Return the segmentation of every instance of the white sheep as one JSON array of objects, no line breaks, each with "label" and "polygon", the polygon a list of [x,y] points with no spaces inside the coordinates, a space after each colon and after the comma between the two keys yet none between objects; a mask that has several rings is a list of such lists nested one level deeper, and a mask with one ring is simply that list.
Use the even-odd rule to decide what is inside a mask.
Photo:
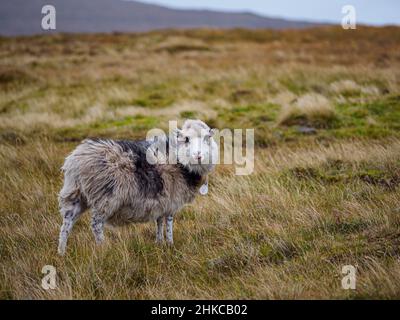
[{"label": "white sheep", "polygon": [[141,222],[157,221],[157,233],[156,240],[161,243],[164,239],[163,234],[163,221],[166,220],[166,239],[169,244],[173,244],[173,217],[186,204],[192,202],[200,188],[202,194],[207,192],[207,177],[214,167],[218,156],[218,147],[212,136],[214,131],[209,128],[205,123],[199,120],[187,120],[180,131],[178,128],[169,143],[169,151],[176,152],[177,163],[150,163],[146,156],[152,145],[146,141],[123,141],[87,139],[80,144],[66,159],[62,169],[64,173],[64,184],[59,196],[60,211],[63,218],[60,234],[58,251],[62,256],[65,252],[67,239],[74,224],[85,210],[90,208],[92,213],[91,226],[97,243],[101,243],[104,239],[103,228],[105,224],[118,225]]}]

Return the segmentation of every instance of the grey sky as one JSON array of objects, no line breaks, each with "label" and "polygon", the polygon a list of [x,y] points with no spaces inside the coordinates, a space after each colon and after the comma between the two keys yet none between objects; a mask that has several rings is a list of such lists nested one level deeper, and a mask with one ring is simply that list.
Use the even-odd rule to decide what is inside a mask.
[{"label": "grey sky", "polygon": [[400,0],[297,0],[199,0],[141,0],[139,1],[150,3],[155,3],[176,8],[185,8],[208,9],[230,11],[249,11],[268,16],[275,16],[295,19],[315,21],[323,21],[336,23],[340,23],[342,18],[341,8],[345,5],[352,5],[356,8],[357,22],[377,25],[390,24],[400,24]]}]

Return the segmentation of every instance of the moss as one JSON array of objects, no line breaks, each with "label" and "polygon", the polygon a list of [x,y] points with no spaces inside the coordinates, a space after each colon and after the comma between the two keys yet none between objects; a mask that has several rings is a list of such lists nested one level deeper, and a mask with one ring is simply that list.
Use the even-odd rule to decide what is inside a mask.
[{"label": "moss", "polygon": [[52,139],[57,142],[79,142],[90,136],[91,136],[89,128],[78,126],[80,127],[66,128],[65,128],[54,130],[54,133],[51,134]]},{"label": "moss", "polygon": [[272,125],[275,118],[276,118],[279,106],[275,104],[266,103],[268,104],[259,104],[241,105],[233,107],[231,110],[221,110],[218,115],[218,119],[223,127],[234,128],[255,128],[261,126]]},{"label": "moss", "polygon": [[[338,135],[344,136],[347,134],[354,134],[362,136],[377,137],[382,137],[394,133],[400,128],[400,96],[394,95],[377,99],[377,100],[363,104],[339,104],[337,108],[340,114],[341,128],[338,132]],[[368,119],[373,119],[376,124],[369,124]]]},{"label": "moss", "polygon": [[382,125],[389,126],[387,127],[392,128],[399,129],[400,109],[400,95],[392,95],[380,100],[378,100],[372,103],[366,104],[366,107],[371,114],[375,115],[379,121],[381,121]]},{"label": "moss", "polygon": [[192,119],[197,117],[197,112],[191,111],[184,111],[180,112],[180,117],[186,119]]},{"label": "moss", "polygon": [[281,177],[293,177],[298,180],[309,181],[314,181],[325,184],[345,183],[349,183],[358,181],[363,183],[375,185],[383,187],[389,190],[395,190],[400,184],[400,175],[397,171],[393,171],[389,168],[380,168],[373,164],[366,163],[356,164],[333,159],[329,159],[325,163],[319,166],[301,167],[297,167],[287,170],[282,173]]},{"label": "moss", "polygon": [[69,128],[55,129],[49,135],[54,141],[61,142],[79,142],[89,137],[125,138],[129,137],[130,138],[139,137],[143,138],[143,132],[158,126],[159,120],[158,118],[139,115],[133,117],[129,116],[120,119],[96,122],[90,125],[82,125]]},{"label": "moss", "polygon": [[153,85],[149,86],[146,86],[141,89],[138,96],[132,100],[132,104],[144,107],[148,107],[152,108],[159,107],[165,107],[170,105],[174,103],[177,96],[179,96],[178,92],[171,87],[164,85]]},{"label": "moss", "polygon": [[91,128],[100,129],[105,129],[115,127],[113,128],[126,127],[130,127],[134,130],[138,131],[147,130],[157,126],[159,120],[155,117],[149,116],[137,115],[135,116],[128,116],[121,119],[107,121],[105,122],[98,122],[91,125]]},{"label": "moss", "polygon": [[139,99],[137,100],[137,104],[141,105],[142,106],[147,106],[147,107],[151,106],[164,107],[169,105],[173,103],[174,99],[161,92],[154,92],[154,93],[147,94],[145,98]]},{"label": "moss", "polygon": [[255,129],[255,145],[265,147],[273,144],[276,139],[273,134],[274,121],[279,109],[279,105],[267,103],[267,104],[249,104],[235,106],[230,110],[221,110],[218,112],[218,116],[215,120],[214,127],[217,127],[221,129],[227,128],[232,129]]},{"label": "moss", "polygon": [[341,124],[338,118],[335,114],[323,115],[307,115],[300,113],[294,113],[289,117],[283,121],[282,121],[281,125],[292,126],[305,126],[319,128],[323,128],[328,129],[337,127]]}]

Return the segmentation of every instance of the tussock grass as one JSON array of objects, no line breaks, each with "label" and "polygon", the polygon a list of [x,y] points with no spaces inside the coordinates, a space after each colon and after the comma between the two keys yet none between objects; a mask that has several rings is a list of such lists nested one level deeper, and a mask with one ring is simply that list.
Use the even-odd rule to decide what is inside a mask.
[{"label": "tussock grass", "polygon": [[[0,43],[0,191],[0,299],[149,299],[226,298],[235,299],[398,298],[400,294],[400,220],[399,216],[400,150],[400,78],[398,57],[400,33],[398,28],[360,28],[353,34],[334,27],[298,31],[194,30],[108,35],[59,35],[3,39]],[[221,165],[210,179],[210,193],[184,209],[176,218],[175,245],[172,249],[155,245],[155,226],[151,224],[135,225],[106,231],[107,243],[97,248],[90,231],[88,212],[74,227],[66,256],[62,258],[55,254],[61,217],[58,212],[57,195],[62,183],[60,168],[66,155],[83,139],[89,136],[131,139],[144,137],[148,129],[155,127],[167,128],[167,120],[182,120],[188,117],[198,117],[219,128],[255,128],[255,172],[250,176],[235,176],[233,166]],[[341,267],[349,264],[357,267],[357,289],[348,291],[341,289]],[[42,268],[45,264],[57,267],[57,289],[46,291],[41,288]],[[298,126],[311,126],[317,129],[309,134],[299,131]]]},{"label": "tussock grass", "polygon": [[335,119],[335,111],[329,100],[323,96],[318,94],[307,94],[300,97],[291,104],[285,104],[282,108],[281,112],[278,117],[278,123],[284,125],[289,125],[300,124],[321,127],[328,127]]},{"label": "tussock grass", "polygon": [[330,86],[331,90],[335,93],[347,96],[358,95],[362,94],[367,95],[378,95],[380,92],[378,88],[376,86],[372,85],[365,86],[361,86],[354,81],[352,80],[344,79],[346,80],[337,81],[333,82]]}]

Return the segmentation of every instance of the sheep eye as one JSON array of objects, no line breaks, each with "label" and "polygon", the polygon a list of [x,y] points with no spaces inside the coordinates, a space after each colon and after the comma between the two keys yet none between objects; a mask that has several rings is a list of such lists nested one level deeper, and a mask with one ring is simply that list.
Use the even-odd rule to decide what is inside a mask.
[{"label": "sheep eye", "polygon": [[189,137],[185,137],[185,143],[189,143]]}]

